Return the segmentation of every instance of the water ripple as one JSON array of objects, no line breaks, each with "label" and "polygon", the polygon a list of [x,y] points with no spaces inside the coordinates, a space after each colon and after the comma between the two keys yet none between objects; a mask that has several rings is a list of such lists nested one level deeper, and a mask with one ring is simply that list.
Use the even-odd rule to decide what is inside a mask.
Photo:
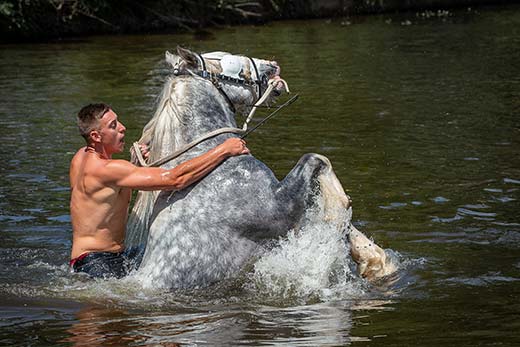
[{"label": "water ripple", "polygon": [[458,208],[457,211],[457,213],[459,213],[463,215],[467,215],[479,217],[488,218],[492,217],[496,217],[497,214],[496,213],[488,212],[484,212],[476,211],[464,208]]},{"label": "water ripple", "polygon": [[499,272],[492,272],[476,277],[452,277],[444,280],[450,284],[460,285],[459,284],[471,286],[487,286],[502,282],[515,282],[520,281],[520,278],[504,276]]},{"label": "water ripple", "polygon": [[504,183],[519,184],[520,184],[520,180],[513,179],[509,178],[505,178],[503,179]]}]

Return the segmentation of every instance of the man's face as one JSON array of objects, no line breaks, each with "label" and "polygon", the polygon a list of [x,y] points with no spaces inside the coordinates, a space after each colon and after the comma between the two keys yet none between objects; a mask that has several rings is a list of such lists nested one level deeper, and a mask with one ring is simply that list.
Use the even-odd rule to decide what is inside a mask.
[{"label": "man's face", "polygon": [[106,152],[110,155],[114,153],[119,153],[123,152],[125,143],[124,138],[126,129],[124,125],[118,121],[117,115],[111,110],[107,111],[100,120],[100,128],[101,142],[104,147]]}]

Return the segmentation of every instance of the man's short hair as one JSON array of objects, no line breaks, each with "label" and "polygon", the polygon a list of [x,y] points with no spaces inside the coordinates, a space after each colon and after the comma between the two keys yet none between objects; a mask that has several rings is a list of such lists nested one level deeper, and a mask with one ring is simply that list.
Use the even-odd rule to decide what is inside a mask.
[{"label": "man's short hair", "polygon": [[100,120],[104,114],[111,110],[110,106],[104,103],[93,103],[95,104],[90,104],[82,108],[79,112],[77,116],[77,122],[80,134],[84,137],[88,144],[90,137],[90,132],[93,130],[98,130],[99,128]]}]

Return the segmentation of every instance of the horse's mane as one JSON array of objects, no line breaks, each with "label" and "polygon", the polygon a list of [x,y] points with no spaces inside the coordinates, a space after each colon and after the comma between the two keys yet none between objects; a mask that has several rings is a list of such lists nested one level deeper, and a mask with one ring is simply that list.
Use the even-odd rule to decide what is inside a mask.
[{"label": "horse's mane", "polygon": [[[228,107],[224,100],[217,102],[216,100],[222,97],[215,87],[207,87],[212,84],[207,80],[193,77],[189,76],[172,76],[168,77],[159,96],[156,109],[153,116],[145,126],[141,137],[137,143],[148,145],[150,153],[148,161],[152,162],[164,157],[185,145],[190,140],[184,131],[187,121],[194,122],[190,127],[196,127],[201,124],[195,124],[200,117],[193,116],[197,113],[212,112],[214,115],[220,106],[223,113]],[[154,204],[160,192],[156,191],[148,192],[140,191],[137,197],[128,221],[126,245],[131,246],[142,245],[146,243],[149,226],[149,219],[152,214]],[[237,95],[238,91],[245,87],[239,86],[230,86],[229,95]],[[214,52],[206,58],[219,58],[224,52]],[[173,65],[178,57],[173,55],[167,56],[167,60]],[[252,102],[253,97],[242,99],[244,105]],[[215,101],[214,107],[210,109],[209,100]],[[131,161],[137,162],[134,154]]]},{"label": "horse's mane", "polygon": [[[208,80],[195,79],[190,76],[169,76],[166,81],[157,101],[157,106],[153,116],[145,126],[141,137],[137,143],[148,145],[150,153],[148,161],[153,162],[171,153],[185,145],[188,139],[183,131],[186,127],[186,119],[196,119],[191,115],[201,111],[199,99],[215,100],[215,96],[218,92],[212,88],[207,88]],[[156,191],[139,191],[136,200],[128,221],[126,242],[126,246],[138,246],[146,243],[149,226],[149,219],[152,214],[154,204],[160,192]],[[131,161],[137,162],[134,154]]]},{"label": "horse's mane", "polygon": [[158,99],[157,106],[153,116],[145,126],[141,137],[138,142],[142,144],[148,145],[150,152],[149,162],[157,160],[164,153],[160,153],[157,149],[161,148],[163,143],[167,141],[173,150],[180,147],[180,136],[176,136],[182,124],[182,120],[180,112],[178,108],[178,97],[177,93],[173,92],[174,86],[176,81],[174,77],[168,77]]},{"label": "horse's mane", "polygon": [[[145,126],[141,137],[137,143],[148,145],[150,153],[148,161],[152,162],[158,159],[165,154],[158,150],[166,141],[173,152],[181,146],[181,137],[178,133],[183,123],[178,105],[178,95],[174,90],[176,82],[176,77],[168,77],[159,96],[156,109],[153,116]],[[134,206],[128,220],[126,240],[125,243],[128,247],[146,244],[149,226],[149,217],[153,210],[154,203],[159,193],[158,191],[139,191]],[[132,162],[137,162],[134,154],[132,154]]]}]

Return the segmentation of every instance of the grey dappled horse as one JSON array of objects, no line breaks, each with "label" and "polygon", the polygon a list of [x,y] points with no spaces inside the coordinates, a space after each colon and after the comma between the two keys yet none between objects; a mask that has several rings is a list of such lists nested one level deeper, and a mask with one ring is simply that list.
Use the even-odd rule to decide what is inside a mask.
[{"label": "grey dappled horse", "polygon": [[[140,192],[129,220],[129,243],[140,243],[147,237],[145,255],[136,275],[146,287],[182,288],[204,287],[212,283],[237,274],[264,241],[284,235],[291,229],[298,227],[306,211],[312,206],[316,192],[325,193],[344,208],[348,208],[349,200],[332,170],[330,162],[326,157],[316,154],[305,154],[283,180],[279,181],[266,165],[249,154],[229,158],[199,182],[179,192]],[[176,56],[167,52],[166,59],[173,67],[174,73],[165,83],[155,115],[145,127],[139,143],[148,143],[151,155],[149,162],[164,157],[206,133],[224,127],[236,127],[235,113],[246,113],[266,89],[267,81],[279,75],[280,69],[276,62],[231,55],[222,51],[200,55],[178,47]],[[350,225],[351,253],[360,266],[360,271],[364,276],[381,275],[389,272],[385,263],[385,253]],[[162,166],[167,169],[201,154],[236,134],[225,133],[210,139]],[[220,78],[216,87],[205,72],[233,77],[227,80]]]}]

